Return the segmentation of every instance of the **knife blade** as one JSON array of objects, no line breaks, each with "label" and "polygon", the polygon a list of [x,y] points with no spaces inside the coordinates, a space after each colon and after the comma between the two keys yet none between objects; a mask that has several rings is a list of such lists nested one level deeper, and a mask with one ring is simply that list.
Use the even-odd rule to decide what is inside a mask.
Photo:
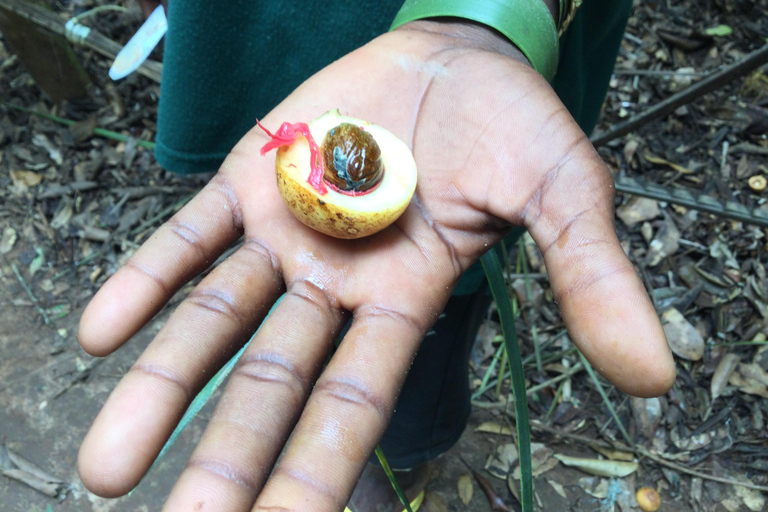
[{"label": "knife blade", "polygon": [[134,35],[118,54],[109,71],[110,79],[117,81],[127,76],[138,68],[148,57],[167,31],[167,20],[163,6],[159,5],[146,20]]}]

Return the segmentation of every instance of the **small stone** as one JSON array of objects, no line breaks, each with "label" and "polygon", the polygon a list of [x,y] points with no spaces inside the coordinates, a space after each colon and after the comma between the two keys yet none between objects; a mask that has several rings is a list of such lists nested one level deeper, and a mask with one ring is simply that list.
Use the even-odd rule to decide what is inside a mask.
[{"label": "small stone", "polygon": [[652,199],[635,196],[628,200],[627,203],[617,208],[616,214],[628,227],[638,223],[652,219],[659,216],[660,212],[658,202]]},{"label": "small stone", "polygon": [[648,222],[644,222],[641,227],[640,231],[645,241],[649,243],[652,239],[653,235],[653,229],[650,223]]}]

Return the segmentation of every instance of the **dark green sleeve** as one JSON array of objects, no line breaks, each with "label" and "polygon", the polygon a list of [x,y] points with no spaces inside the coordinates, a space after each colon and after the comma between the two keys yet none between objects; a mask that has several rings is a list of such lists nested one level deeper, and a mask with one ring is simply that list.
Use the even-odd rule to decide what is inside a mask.
[{"label": "dark green sleeve", "polygon": [[608,88],[632,6],[632,0],[585,0],[572,23],[561,39],[560,60],[557,73],[552,82],[553,87],[562,101],[587,135],[591,133],[597,122]]}]

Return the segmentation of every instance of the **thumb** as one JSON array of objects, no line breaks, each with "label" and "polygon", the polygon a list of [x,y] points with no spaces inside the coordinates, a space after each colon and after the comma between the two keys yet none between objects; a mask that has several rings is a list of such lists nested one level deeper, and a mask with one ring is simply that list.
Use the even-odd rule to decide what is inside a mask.
[{"label": "thumb", "polygon": [[663,394],[671,387],[675,379],[674,362],[658,317],[637,273],[621,247],[614,228],[614,186],[612,176],[586,137],[580,134],[579,141],[571,146],[557,165],[544,176],[523,212],[523,220],[544,256],[554,294],[572,339],[594,367],[620,389],[632,395],[647,397]]}]

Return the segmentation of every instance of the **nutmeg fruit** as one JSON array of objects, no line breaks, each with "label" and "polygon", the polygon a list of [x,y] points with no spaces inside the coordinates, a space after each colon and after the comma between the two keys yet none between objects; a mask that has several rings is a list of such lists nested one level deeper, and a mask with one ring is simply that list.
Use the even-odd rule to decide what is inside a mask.
[{"label": "nutmeg fruit", "polygon": [[[276,173],[278,189],[289,209],[305,225],[331,236],[347,239],[359,238],[373,234],[392,224],[406,209],[415,191],[417,175],[415,161],[408,146],[387,130],[365,121],[341,115],[336,109],[329,112],[309,123],[308,128],[311,137],[299,135],[290,143],[280,142],[276,159]],[[285,131],[282,126],[277,136],[271,135],[274,141]],[[322,171],[322,180],[318,174],[318,164]]]},{"label": "nutmeg fruit", "polygon": [[768,184],[768,180],[765,176],[759,175],[754,175],[748,179],[748,183],[751,189],[756,192],[761,192],[765,190]]},{"label": "nutmeg fruit", "polygon": [[643,487],[636,491],[636,500],[641,510],[645,512],[655,512],[660,508],[661,502],[660,496],[656,490],[650,487]]}]

